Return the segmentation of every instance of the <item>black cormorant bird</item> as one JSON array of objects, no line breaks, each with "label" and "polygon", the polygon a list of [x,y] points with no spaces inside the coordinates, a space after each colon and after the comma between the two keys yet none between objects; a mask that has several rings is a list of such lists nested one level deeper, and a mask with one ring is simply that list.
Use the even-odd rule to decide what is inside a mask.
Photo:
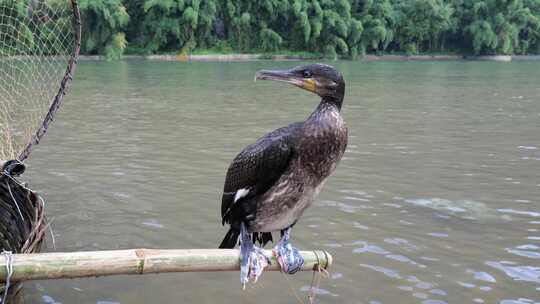
[{"label": "black cormorant bird", "polygon": [[245,285],[249,277],[256,279],[270,260],[252,243],[257,241],[263,246],[272,239],[272,231],[281,231],[282,238],[274,250],[283,271],[289,273],[294,273],[302,267],[303,261],[297,250],[289,244],[289,235],[291,227],[297,222],[306,208],[310,206],[327,178],[334,170],[344,153],[347,145],[347,130],[340,112],[345,94],[345,83],[342,76],[334,67],[323,64],[312,64],[293,68],[289,70],[264,70],[257,72],[255,79],[285,82],[321,96],[321,100],[314,112],[304,121],[294,123],[270,132],[242,150],[234,159],[228,169],[225,182],[221,208],[222,222],[231,225],[219,248],[234,248],[240,239],[241,261],[241,282]]}]

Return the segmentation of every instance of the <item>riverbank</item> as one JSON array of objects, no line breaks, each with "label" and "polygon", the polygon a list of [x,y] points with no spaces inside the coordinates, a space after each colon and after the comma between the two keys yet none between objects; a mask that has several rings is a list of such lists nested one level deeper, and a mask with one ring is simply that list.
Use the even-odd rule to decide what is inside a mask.
[{"label": "riverbank", "polygon": [[[311,60],[318,59],[316,60],[325,59],[322,57],[308,57],[292,55],[247,54],[202,54],[184,55],[124,55],[121,60],[139,60],[162,61],[175,61],[186,62],[190,61],[225,62],[258,61],[266,60],[283,61],[291,60],[289,61]],[[504,55],[482,56],[452,55],[366,55],[356,60],[365,62],[382,61],[449,61],[472,60],[506,62],[532,60],[540,60],[540,55]],[[105,56],[91,56],[81,55],[80,60],[90,61],[95,60],[105,60]]]}]

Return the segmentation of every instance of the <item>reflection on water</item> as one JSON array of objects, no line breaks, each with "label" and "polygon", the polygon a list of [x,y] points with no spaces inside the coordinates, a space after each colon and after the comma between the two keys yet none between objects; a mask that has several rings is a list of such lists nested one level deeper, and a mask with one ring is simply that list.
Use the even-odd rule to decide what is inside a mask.
[{"label": "reflection on water", "polygon": [[[350,130],[350,143],[346,156],[316,202],[293,231],[293,242],[303,249],[323,248],[333,253],[336,262],[330,274],[315,291],[318,303],[475,303],[526,304],[540,302],[540,152],[539,148],[540,88],[537,77],[540,63],[430,62],[365,63],[337,62],[347,81],[347,94],[343,113]],[[111,63],[81,63],[73,91],[49,136],[36,151],[25,178],[48,199],[47,212],[53,221],[57,250],[69,251],[144,247],[157,248],[215,248],[225,232],[218,216],[224,172],[235,153],[265,132],[307,116],[317,104],[315,97],[288,86],[265,82],[253,84],[253,73],[259,69],[291,66],[291,62],[215,63],[155,63],[134,61]],[[292,289],[306,300],[312,275],[304,272],[286,280],[278,273],[266,273],[259,283],[242,292],[236,273],[191,273],[27,283],[25,298],[31,303],[214,303],[223,301],[249,303],[296,303]]]}]

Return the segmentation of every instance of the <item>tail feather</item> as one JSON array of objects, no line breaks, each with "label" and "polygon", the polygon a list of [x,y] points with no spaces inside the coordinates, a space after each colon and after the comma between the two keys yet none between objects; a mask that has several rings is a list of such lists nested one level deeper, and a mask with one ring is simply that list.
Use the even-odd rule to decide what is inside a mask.
[{"label": "tail feather", "polygon": [[234,248],[237,245],[240,232],[238,229],[235,229],[231,227],[227,233],[219,246],[220,249],[226,249],[224,248],[230,249]]},{"label": "tail feather", "polygon": [[[219,247],[221,249],[232,249],[238,244],[239,240],[240,231],[236,229],[231,227],[223,239]],[[253,235],[253,241],[259,243],[263,247],[268,243],[273,241],[272,234],[269,232],[259,233],[261,232],[254,232]]]},{"label": "tail feather", "polygon": [[253,240],[257,242],[263,247],[269,242],[273,242],[272,233],[268,232],[256,232],[254,233],[253,234]]}]

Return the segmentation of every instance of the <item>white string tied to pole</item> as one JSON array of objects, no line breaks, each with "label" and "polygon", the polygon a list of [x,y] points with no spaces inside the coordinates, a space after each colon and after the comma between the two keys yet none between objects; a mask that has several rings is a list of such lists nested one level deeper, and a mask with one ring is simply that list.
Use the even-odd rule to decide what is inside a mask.
[{"label": "white string tied to pole", "polygon": [[13,255],[11,251],[5,251],[5,250],[0,254],[5,257],[6,265],[6,274],[4,292],[2,297],[0,301],[0,304],[6,304],[8,292],[9,290],[11,277],[13,273]]},{"label": "white string tied to pole", "polygon": [[19,215],[22,221],[25,222],[24,217],[21,211],[18,203],[16,199],[13,194],[11,187],[6,179],[6,185],[7,187],[12,200],[16,207]]}]

